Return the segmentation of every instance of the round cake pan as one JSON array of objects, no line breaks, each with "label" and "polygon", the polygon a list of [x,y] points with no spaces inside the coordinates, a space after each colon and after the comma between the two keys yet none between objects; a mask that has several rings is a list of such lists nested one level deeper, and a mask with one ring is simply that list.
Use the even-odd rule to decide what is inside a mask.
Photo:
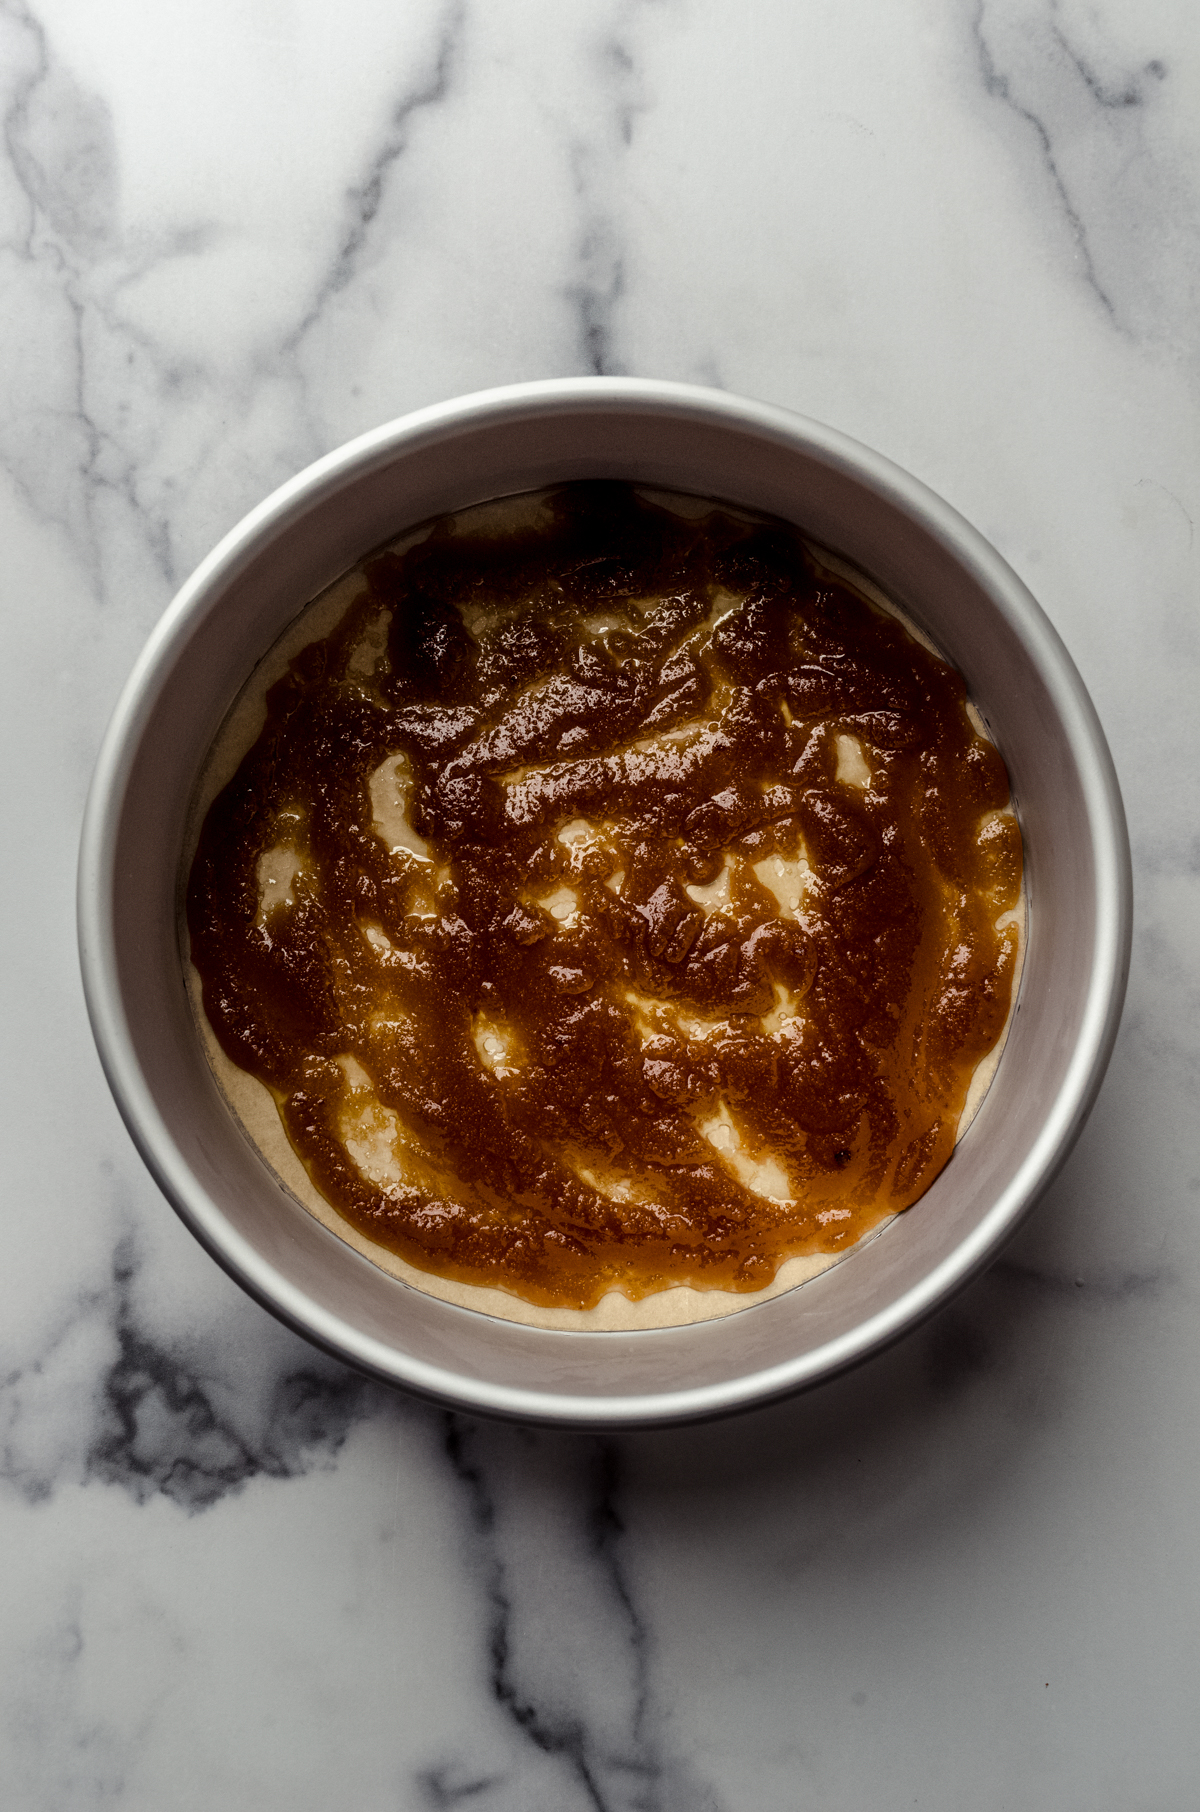
[{"label": "round cake pan", "polygon": [[[697,388],[631,378],[527,383],[429,407],[351,442],[284,485],[225,538],[173,600],[138,661],[106,734],[85,813],[78,878],[79,939],[87,1004],[104,1069],[131,1136],[167,1198],[216,1260],[265,1307],[330,1352],[385,1381],[471,1411],[588,1427],[662,1424],[728,1413],[816,1384],[886,1346],[935,1310],[994,1257],[1063,1162],[1094,1100],[1118,1027],[1132,930],[1129,849],[1117,783],[1100,725],[1074,664],[1033,597],[991,546],[948,505],[897,466],[833,430],[780,409]],[[251,669],[308,600],[370,550],[423,518],[568,479],[617,478],[728,501],[782,517],[862,569],[912,617],[960,671],[1006,762],[1025,842],[1029,932],[1019,1002],[993,1086],[950,1163],[916,1205],[843,1262],[796,1290],[707,1323],[622,1334],[526,1328],[441,1302],[387,1275],[325,1229],[275,1179],[228,1110],[203,1053],[185,990],[176,924],[183,837],[195,780],[219,725]]]}]

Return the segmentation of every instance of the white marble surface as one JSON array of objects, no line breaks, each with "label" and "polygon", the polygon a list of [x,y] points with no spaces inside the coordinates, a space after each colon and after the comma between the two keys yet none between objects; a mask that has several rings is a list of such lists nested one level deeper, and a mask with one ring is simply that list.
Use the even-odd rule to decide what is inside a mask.
[{"label": "white marble surface", "polygon": [[[930,1812],[1185,1812],[1200,1781],[1200,1314],[1197,484],[1200,15],[1184,0],[412,0],[0,0],[4,148],[0,168],[0,507],[3,601],[4,1262],[0,1268],[0,1800],[15,1812],[327,1812],[793,1812]],[[794,1403],[719,1426],[603,1442],[468,1423],[367,1386],[274,1325],[195,1248],[146,1177],[108,1099],[86,1026],[72,945],[76,827],[97,742],[123,677],[178,580],[244,510],[319,452],[414,405],[504,380],[593,370],[698,379],[802,409],[878,446],[950,497],[1028,578],[1075,654],[1110,733],[1131,820],[1139,886],[1135,959],[1125,1023],[1099,1107],[1068,1168],[1002,1263],[926,1330],[848,1379]]]}]

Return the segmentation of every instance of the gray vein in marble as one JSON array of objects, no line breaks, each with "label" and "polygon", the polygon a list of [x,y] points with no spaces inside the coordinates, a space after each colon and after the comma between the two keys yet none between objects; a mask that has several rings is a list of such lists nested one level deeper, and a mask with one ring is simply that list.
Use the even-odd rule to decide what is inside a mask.
[{"label": "gray vein in marble", "polygon": [[40,209],[55,233],[84,256],[97,256],[113,236],[116,220],[115,168],[116,160],[115,136],[109,109],[99,97],[78,89],[64,70],[52,61],[44,27],[20,0],[7,0],[1,11],[27,35],[33,54],[32,68],[17,78],[4,121],[5,145],[30,203],[25,249],[32,253],[37,215]]},{"label": "gray vein in marble", "polygon": [[[491,1698],[542,1759],[555,1765],[559,1784],[550,1803],[563,1812],[577,1806],[590,1812],[719,1812],[717,1798],[689,1765],[666,1749],[651,1679],[651,1638],[627,1569],[618,1450],[612,1443],[474,1423],[451,1414],[444,1418],[444,1450],[454,1477],[465,1494],[486,1618],[487,1672]],[[501,1774],[472,1774],[457,1765],[440,1764],[422,1772],[418,1783],[427,1805],[437,1808],[469,1801],[490,1807],[504,1798],[509,1785]]]},{"label": "gray vein in marble", "polygon": [[423,1772],[419,1777],[418,1786],[427,1804],[437,1812],[478,1802],[481,1796],[502,1785],[504,1781],[503,1774],[489,1773],[480,1776],[468,1771],[464,1774],[449,1765]]},{"label": "gray vein in marble", "polygon": [[[59,282],[70,319],[67,336],[73,356],[70,404],[59,416],[74,417],[75,461],[82,474],[93,468],[98,449],[98,435],[82,406],[81,307],[70,286],[70,272],[63,246],[38,241],[41,222],[86,256],[98,250],[111,225],[114,149],[111,122],[100,99],[78,91],[65,73],[52,64],[47,37],[39,21],[17,0],[5,0],[0,17],[13,28],[18,50],[10,97],[4,113],[4,140],[10,167],[24,205],[25,230],[3,248],[8,255],[22,263],[42,265],[42,273]],[[2,463],[17,489],[31,507],[45,509],[37,480],[27,470],[27,449],[19,443],[19,456],[8,442]],[[63,129],[57,145],[52,127],[56,123]],[[14,387],[11,375],[6,389],[11,397]]]},{"label": "gray vein in marble", "polygon": [[1136,481],[1136,489],[1153,491],[1165,498],[1177,511],[1188,527],[1188,546],[1189,552],[1194,545],[1195,535],[1195,523],[1192,515],[1178,495],[1172,490],[1153,479],[1143,477]]},{"label": "gray vein in marble", "polygon": [[[988,93],[1002,102],[1030,127],[1039,141],[1042,161],[1056,192],[1080,255],[1086,280],[1111,318],[1117,320],[1114,303],[1099,279],[1082,217],[1076,207],[1055,156],[1054,140],[1048,126],[1038,112],[1018,98],[1016,77],[1002,67],[993,48],[987,26],[991,9],[987,0],[978,0],[973,25],[984,83]],[[1061,35],[1055,26],[1052,34],[1061,41]]]},{"label": "gray vein in marble", "polygon": [[[657,104],[637,42],[637,26],[650,8],[661,7],[661,0],[622,0],[609,30],[594,37],[589,58],[599,115],[589,131],[575,130],[569,134],[569,168],[580,223],[574,247],[575,272],[564,290],[575,319],[578,369],[593,376],[622,375],[639,368],[628,354],[628,332],[622,332],[622,321],[642,300],[645,273],[632,264],[627,242],[630,202],[652,202],[650,193],[633,187],[644,165],[636,162],[639,123]],[[711,352],[692,359],[685,375],[697,383],[725,387],[716,355]]]},{"label": "gray vein in marble", "polygon": [[134,1288],[139,1267],[128,1239],[117,1248],[111,1287],[82,1299],[69,1322],[38,1358],[0,1382],[0,1474],[32,1504],[47,1499],[55,1487],[70,1480],[118,1485],[140,1503],[161,1494],[191,1513],[205,1510],[260,1475],[281,1480],[301,1477],[334,1460],[354,1422],[370,1412],[380,1392],[356,1375],[295,1343],[299,1362],[271,1378],[269,1401],[258,1425],[226,1387],[220,1357],[169,1349],[139,1325]]},{"label": "gray vein in marble", "polygon": [[[1166,66],[1160,58],[1151,59],[1140,71],[1119,77],[1115,83],[1106,81],[1096,68],[1077,47],[1073,46],[1056,21],[1050,27],[1054,40],[1081,77],[1092,96],[1103,108],[1116,109],[1143,106],[1147,100],[1148,78],[1158,81],[1165,79],[1167,72]],[[1058,12],[1057,0],[1051,0],[1052,11]]]},{"label": "gray vein in marble", "polygon": [[602,101],[601,129],[592,135],[573,134],[570,145],[570,168],[581,222],[577,244],[578,272],[566,291],[576,316],[581,369],[594,376],[621,375],[627,370],[617,351],[617,312],[627,290],[627,269],[620,228],[622,190],[627,174],[627,155],[633,144],[636,123],[652,104],[641,77],[629,30],[630,9],[626,7],[610,35],[600,37],[593,47],[592,60]]},{"label": "gray vein in marble", "polygon": [[1192,162],[1175,141],[1177,125],[1161,104],[1171,71],[1161,56],[1131,66],[1097,13],[1066,22],[1058,0],[976,0],[970,24],[975,54],[985,90],[1020,124],[1073,243],[1080,273],[1113,327],[1134,340],[1167,340],[1186,351],[1186,327],[1200,278],[1200,205]]},{"label": "gray vein in marble", "polygon": [[338,247],[305,312],[282,344],[283,355],[291,355],[321,318],[329,302],[350,284],[358,271],[383,202],[391,174],[409,147],[414,119],[443,103],[450,90],[453,73],[461,55],[467,19],[466,0],[449,0],[438,28],[431,68],[403,92],[392,108],[386,134],[363,176],[347,195],[347,218]]},{"label": "gray vein in marble", "polygon": [[624,264],[613,219],[593,201],[589,173],[593,153],[584,145],[572,147],[571,162],[574,187],[584,221],[578,245],[579,275],[566,292],[577,315],[581,365],[588,374],[599,376],[623,375],[624,367],[614,354],[614,314],[625,288]]},{"label": "gray vein in marble", "polygon": [[[10,407],[0,433],[0,463],[34,514],[65,528],[98,596],[104,597],[102,530],[97,520],[102,494],[118,495],[137,521],[157,573],[168,583],[175,579],[167,521],[147,508],[139,494],[135,460],[96,413],[90,394],[96,329],[118,340],[132,338],[127,324],[119,323],[95,282],[95,269],[120,249],[117,234],[118,173],[115,134],[107,103],[80,87],[52,53],[44,26],[20,0],[5,0],[0,15],[15,29],[24,57],[18,58],[4,120],[4,140],[13,179],[24,203],[25,231],[2,249],[25,269],[30,284],[50,290],[37,309],[39,331],[57,333],[54,365],[60,395],[51,402],[41,398],[31,407],[32,422]],[[31,352],[26,335],[9,340],[10,358],[24,362]],[[5,372],[7,397],[20,396],[24,388],[15,366]],[[155,248],[160,257],[184,248]]]},{"label": "gray vein in marble", "polygon": [[[2,0],[0,17],[15,38],[4,121],[7,178],[18,197],[23,230],[0,251],[19,267],[22,306],[45,345],[40,363],[54,372],[58,395],[32,391],[27,410],[10,407],[0,428],[0,463],[35,516],[64,530],[99,602],[113,595],[114,526],[105,519],[108,498],[117,501],[146,558],[141,580],[154,614],[204,545],[233,520],[220,518],[192,550],[179,512],[197,470],[204,471],[216,445],[229,439],[229,415],[249,420],[256,397],[283,379],[291,395],[289,445],[262,471],[252,472],[232,514],[326,449],[325,429],[311,417],[310,391],[295,355],[333,298],[350,284],[363,263],[390,177],[408,144],[416,116],[437,106],[448,90],[466,19],[464,0],[451,0],[440,21],[430,71],[414,80],[395,103],[383,142],[351,190],[335,253],[292,327],[241,374],[195,365],[123,316],[121,292],[168,259],[194,256],[212,242],[214,227],[204,222],[185,224],[151,244],[122,238],[119,229],[119,174],[112,120],[104,100],[82,89],[54,53],[45,27],[22,0]],[[22,397],[28,339],[13,335],[7,348],[11,369],[0,373],[8,398]],[[183,409],[190,419],[183,466],[175,443],[159,469],[169,423],[176,439]]]},{"label": "gray vein in marble", "polygon": [[[601,1768],[594,1755],[584,1719],[541,1704],[537,1696],[521,1678],[512,1631],[513,1605],[503,1557],[496,1543],[497,1508],[486,1470],[470,1452],[470,1439],[459,1417],[447,1416],[445,1450],[456,1477],[468,1493],[476,1534],[486,1546],[485,1585],[489,1611],[487,1636],[491,1688],[494,1698],[532,1743],[546,1755],[560,1758],[582,1788],[587,1804],[599,1812],[608,1812],[608,1802],[599,1782]],[[638,1686],[630,1735],[639,1770],[650,1771],[642,1757],[645,1702],[644,1665],[644,1636],[639,1622],[632,1617],[629,1596],[618,1576],[612,1579],[632,1640]],[[609,1535],[608,1519],[600,1511],[592,1541],[599,1551],[598,1534]],[[440,1796],[440,1775],[432,1772],[425,1778]],[[611,1563],[611,1551],[602,1557]]]}]

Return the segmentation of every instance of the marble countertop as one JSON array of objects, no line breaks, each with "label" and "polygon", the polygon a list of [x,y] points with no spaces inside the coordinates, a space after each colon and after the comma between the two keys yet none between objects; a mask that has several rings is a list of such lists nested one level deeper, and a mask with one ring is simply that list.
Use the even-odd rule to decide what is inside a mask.
[{"label": "marble countertop", "polygon": [[[1200,1779],[1200,1314],[1200,1060],[1196,336],[1200,257],[1200,14],[1173,0],[424,0],[0,1],[4,142],[0,171],[0,518],[3,547],[5,1222],[0,1287],[0,1797],[11,1812],[328,1812],[794,1812],[1185,1811]],[[791,1403],[716,1426],[603,1440],[471,1422],[368,1385],[281,1329],[216,1270],[160,1199],[116,1117],[90,1041],[74,957],[73,872],[78,823],[99,735],[142,641],[182,578],[243,511],[326,449],[419,404],[509,380],[584,372],[648,374],[720,385],[828,420],[912,469],[979,525],[1033,588],[1077,659],[1111,739],[1130,817],[1138,886],[1134,964],[1123,1027],[1098,1108],[1064,1172],[1002,1261],[927,1328],[849,1377]]]}]

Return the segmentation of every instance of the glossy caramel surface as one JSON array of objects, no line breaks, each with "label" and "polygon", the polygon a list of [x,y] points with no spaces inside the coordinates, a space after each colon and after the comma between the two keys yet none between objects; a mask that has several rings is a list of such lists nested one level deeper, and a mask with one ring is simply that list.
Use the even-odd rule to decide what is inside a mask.
[{"label": "glossy caramel surface", "polygon": [[972,727],[958,674],[814,560],[795,530],[688,501],[686,516],[621,484],[578,484],[548,495],[514,529],[501,511],[485,533],[447,519],[406,551],[367,559],[359,592],[333,633],[305,648],[268,695],[266,727],[205,817],[189,880],[186,917],[206,1015],[226,1055],[272,1090],[291,1144],[322,1194],[363,1234],[427,1273],[507,1290],[533,1303],[586,1309],[614,1287],[635,1298],[672,1286],[757,1292],[793,1254],[844,1251],[875,1223],[918,1199],[950,1156],[971,1076],[999,1037],[1009,1009],[1017,940],[1022,852],[1001,757]]}]

